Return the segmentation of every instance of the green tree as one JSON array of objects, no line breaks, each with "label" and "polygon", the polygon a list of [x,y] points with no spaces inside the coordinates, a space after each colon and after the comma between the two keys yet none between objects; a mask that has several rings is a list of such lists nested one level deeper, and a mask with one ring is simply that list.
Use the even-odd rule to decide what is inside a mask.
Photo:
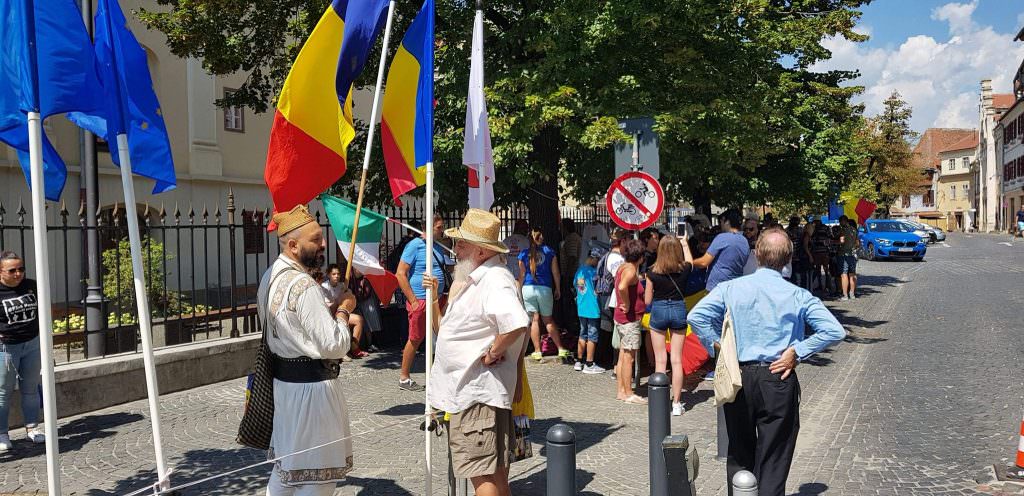
[{"label": "green tree", "polygon": [[[626,137],[616,127],[619,117],[654,116],[661,139],[662,180],[671,200],[688,199],[707,211],[712,200],[725,206],[761,201],[817,202],[835,188],[833,173],[847,171],[850,158],[840,145],[859,112],[848,100],[858,89],[839,87],[855,73],[815,73],[809,68],[831,55],[820,43],[829,35],[864,40],[853,29],[865,0],[524,0],[516,2],[486,2],[485,67],[497,175],[496,196],[499,204],[526,201],[536,224],[545,224],[549,239],[558,240],[553,224],[561,180],[575,199],[586,203],[603,195],[613,175],[611,146]],[[143,10],[137,14],[146,24],[167,34],[169,48],[177,55],[201,58],[212,73],[248,72],[249,80],[223,104],[239,104],[263,111],[276,93],[299,46],[325,8],[327,0],[157,0],[171,9],[160,12]],[[466,173],[460,162],[473,8],[466,0],[437,0],[435,164],[442,208],[464,207]],[[352,182],[357,177],[366,127],[364,123],[349,150],[351,165],[336,190],[351,194]],[[368,198],[370,205],[390,200],[384,173],[371,174]],[[418,2],[401,2],[392,37],[397,41],[419,7]],[[371,62],[359,82],[370,85],[376,72]],[[380,171],[381,154],[375,149],[373,171]]]},{"label": "green tree", "polygon": [[859,168],[860,172],[851,184],[852,189],[866,198],[878,204],[880,212],[883,216],[887,216],[892,204],[903,195],[914,193],[920,189],[924,172],[914,166],[913,155],[911,144],[919,136],[910,128],[911,108],[895,90],[884,102],[884,107],[881,114],[864,120],[855,137],[856,145],[863,150],[864,157]]}]

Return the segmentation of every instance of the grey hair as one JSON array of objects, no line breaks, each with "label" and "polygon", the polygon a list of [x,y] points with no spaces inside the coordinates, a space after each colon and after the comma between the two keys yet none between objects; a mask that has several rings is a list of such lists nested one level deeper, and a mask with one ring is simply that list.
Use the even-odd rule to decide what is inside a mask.
[{"label": "grey hair", "polygon": [[15,252],[11,250],[7,250],[0,253],[0,262],[8,260],[22,260],[24,259]]},{"label": "grey hair", "polygon": [[756,243],[755,250],[756,256],[760,267],[765,267],[780,271],[791,261],[793,250],[793,246],[785,232],[778,228],[772,228],[765,231],[759,238]]}]

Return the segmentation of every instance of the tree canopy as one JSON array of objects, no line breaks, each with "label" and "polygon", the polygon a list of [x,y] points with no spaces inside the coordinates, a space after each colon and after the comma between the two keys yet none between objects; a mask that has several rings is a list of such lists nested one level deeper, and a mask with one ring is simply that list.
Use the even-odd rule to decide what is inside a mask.
[{"label": "tree canopy", "polygon": [[[847,84],[856,72],[816,72],[813,66],[831,55],[821,42],[836,35],[859,42],[867,38],[853,31],[865,0],[525,0],[514,2],[485,2],[485,80],[497,174],[496,195],[499,204],[526,201],[533,211],[554,211],[562,183],[570,196],[585,203],[602,196],[613,177],[612,146],[625,137],[617,126],[617,119],[653,115],[660,138],[661,181],[672,200],[691,200],[699,207],[774,202],[820,207],[845,187],[861,162],[856,139],[862,109],[849,100],[862,89]],[[146,24],[167,34],[170,50],[180,56],[199,57],[213,74],[248,72],[248,81],[221,104],[244,105],[260,112],[269,108],[299,47],[328,4],[328,0],[157,0],[171,9],[136,13]],[[442,208],[465,206],[466,174],[460,161],[474,4],[465,0],[437,0],[435,159]],[[419,6],[419,2],[400,2],[389,49],[393,51]],[[387,202],[389,195],[384,174],[373,174],[368,192],[370,204]],[[348,153],[360,158],[365,136],[357,136]],[[371,62],[359,83],[372,85],[376,72]],[[338,187],[344,190],[359,171],[352,165]]]}]

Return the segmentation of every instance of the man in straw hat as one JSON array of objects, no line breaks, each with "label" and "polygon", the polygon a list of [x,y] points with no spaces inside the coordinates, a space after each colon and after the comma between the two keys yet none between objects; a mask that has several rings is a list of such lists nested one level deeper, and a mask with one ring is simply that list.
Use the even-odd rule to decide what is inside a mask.
[{"label": "man in straw hat", "polygon": [[280,245],[280,256],[262,277],[258,293],[258,311],[261,322],[265,322],[267,343],[272,354],[274,377],[274,415],[270,457],[281,457],[334,441],[339,442],[278,461],[272,471],[267,490],[267,495],[332,495],[336,485],[353,467],[352,447],[348,414],[339,374],[341,359],[350,351],[351,341],[347,320],[356,303],[354,296],[346,288],[336,307],[328,307],[319,286],[307,271],[322,266],[326,247],[322,230],[304,205],[298,205],[289,212],[274,214]]},{"label": "man in straw hat", "polygon": [[[515,427],[511,411],[513,400],[521,394],[518,371],[523,357],[526,331],[530,321],[519,296],[517,284],[500,256],[510,250],[499,240],[500,220],[489,212],[470,208],[460,227],[446,230],[444,234],[454,240],[458,259],[447,312],[441,322],[428,391],[428,402],[434,408],[451,413],[449,440],[455,476],[472,480],[477,496],[507,496],[511,494],[508,483],[509,455]],[[426,277],[425,284],[435,284],[436,280]]]}]

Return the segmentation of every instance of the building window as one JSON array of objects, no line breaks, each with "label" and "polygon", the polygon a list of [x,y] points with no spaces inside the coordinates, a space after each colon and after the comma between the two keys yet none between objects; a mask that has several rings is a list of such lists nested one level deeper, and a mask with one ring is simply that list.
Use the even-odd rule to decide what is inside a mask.
[{"label": "building window", "polygon": [[[244,112],[242,107],[232,106],[224,107],[224,126],[225,130],[235,132],[244,132]],[[225,98],[229,97],[235,90],[224,89],[224,94]]]},{"label": "building window", "polygon": [[969,157],[964,157],[961,159],[962,163],[962,167],[965,169],[969,169]]},{"label": "building window", "polygon": [[265,250],[265,237],[264,212],[259,210],[242,210],[243,239],[244,254],[262,254]]},{"label": "building window", "polygon": [[962,184],[962,195],[965,199],[969,197],[969,185],[967,184]]},{"label": "building window", "polygon": [[948,162],[948,168],[951,172],[952,171],[955,169],[955,159],[949,159]]},{"label": "building window", "polygon": [[956,189],[955,185],[951,185],[950,188],[950,198],[951,200],[955,200],[956,198]]}]

